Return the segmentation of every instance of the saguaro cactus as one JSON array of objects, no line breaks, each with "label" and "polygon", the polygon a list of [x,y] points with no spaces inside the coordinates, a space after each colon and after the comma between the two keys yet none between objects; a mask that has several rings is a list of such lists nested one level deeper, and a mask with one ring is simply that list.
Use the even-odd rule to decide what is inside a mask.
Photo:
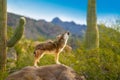
[{"label": "saguaro cactus", "polygon": [[8,47],[12,47],[19,41],[22,36],[24,29],[25,22],[25,18],[24,17],[20,18],[19,25],[15,31],[14,35],[13,36],[10,40],[7,40],[7,5],[6,7],[7,3],[7,0],[0,0],[0,71],[4,71],[6,66],[6,54],[7,50],[6,52],[7,48]]},{"label": "saguaro cactus", "polygon": [[96,10],[96,0],[88,0],[88,5],[87,18],[87,28],[86,35],[85,39],[86,37],[85,41],[85,45],[87,49],[92,49],[99,48],[99,34],[97,24]]}]

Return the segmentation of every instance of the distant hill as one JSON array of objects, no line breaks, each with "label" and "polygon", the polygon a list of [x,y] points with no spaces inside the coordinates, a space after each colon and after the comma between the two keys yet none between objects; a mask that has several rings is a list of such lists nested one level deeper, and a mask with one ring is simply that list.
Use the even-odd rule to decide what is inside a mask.
[{"label": "distant hill", "polygon": [[[50,22],[46,22],[45,20],[37,20],[26,17],[25,16],[27,23],[26,21],[25,32],[25,36],[30,39],[36,39],[40,37],[41,35],[45,37],[53,37],[65,31],[63,28]],[[8,13],[8,24],[7,22],[8,26],[10,26],[14,28],[16,28],[17,25],[21,16],[22,15],[17,15],[12,13]]]},{"label": "distant hill", "polygon": [[[37,39],[41,36],[43,36],[47,38],[50,37],[50,38],[54,37],[59,34],[66,31],[70,31],[72,35],[72,36],[81,37],[84,35],[86,28],[86,26],[85,25],[81,25],[77,24],[74,22],[65,22],[61,21],[58,17],[54,18],[51,22],[48,22],[44,20],[36,20],[31,18],[25,17],[27,22],[26,21],[25,32],[25,36],[30,39]],[[8,26],[9,26],[13,28],[16,28],[17,24],[18,24],[19,20],[22,15],[12,14],[14,13],[8,13],[8,24],[7,22]]]},{"label": "distant hill", "polygon": [[81,37],[84,35],[86,29],[86,25],[83,25],[77,24],[74,22],[73,21],[69,22],[64,22],[57,17],[55,18],[50,22],[56,25],[60,26],[64,29],[70,31],[74,36]]}]

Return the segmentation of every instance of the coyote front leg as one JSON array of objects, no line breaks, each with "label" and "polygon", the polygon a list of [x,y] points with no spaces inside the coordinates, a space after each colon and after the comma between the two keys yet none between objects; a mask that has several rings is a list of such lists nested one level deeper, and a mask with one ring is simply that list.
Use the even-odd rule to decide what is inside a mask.
[{"label": "coyote front leg", "polygon": [[59,54],[61,53],[56,53],[55,56],[55,60],[56,64],[61,64],[59,61]]}]

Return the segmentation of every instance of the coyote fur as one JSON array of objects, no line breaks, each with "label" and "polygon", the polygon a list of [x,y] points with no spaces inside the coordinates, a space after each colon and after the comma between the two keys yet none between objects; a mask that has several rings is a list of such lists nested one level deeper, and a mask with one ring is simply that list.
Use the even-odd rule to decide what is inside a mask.
[{"label": "coyote fur", "polygon": [[44,54],[50,54],[54,53],[55,54],[55,58],[56,64],[60,64],[59,59],[59,54],[62,52],[66,45],[68,40],[69,36],[70,33],[68,32],[64,32],[66,33],[60,34],[60,35],[56,37],[58,38],[54,41],[50,40],[49,41],[38,44],[35,48],[34,53],[35,60],[34,61],[34,66],[37,66],[37,64]]}]

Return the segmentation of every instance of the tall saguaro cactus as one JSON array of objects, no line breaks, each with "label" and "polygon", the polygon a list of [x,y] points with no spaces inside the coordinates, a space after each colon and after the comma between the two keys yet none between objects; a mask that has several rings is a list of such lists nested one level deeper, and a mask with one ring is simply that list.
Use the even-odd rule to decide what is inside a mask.
[{"label": "tall saguaro cactus", "polygon": [[6,39],[7,33],[6,35],[7,27],[7,14],[5,14],[6,12],[6,0],[0,0],[0,71],[1,69],[4,70],[3,66],[4,67],[5,67],[5,63],[6,61],[5,62],[6,56]]},{"label": "tall saguaro cactus", "polygon": [[6,63],[6,59],[7,47],[12,47],[19,41],[22,36],[24,29],[25,22],[25,18],[23,16],[20,20],[19,23],[19,25],[16,30],[12,38],[8,41],[7,38],[7,0],[0,0],[0,71],[5,71]]},{"label": "tall saguaro cactus", "polygon": [[92,49],[99,48],[99,33],[98,29],[97,24],[96,9],[96,0],[88,0],[88,5],[87,18],[87,29],[85,39],[86,37],[85,42],[86,49]]}]

